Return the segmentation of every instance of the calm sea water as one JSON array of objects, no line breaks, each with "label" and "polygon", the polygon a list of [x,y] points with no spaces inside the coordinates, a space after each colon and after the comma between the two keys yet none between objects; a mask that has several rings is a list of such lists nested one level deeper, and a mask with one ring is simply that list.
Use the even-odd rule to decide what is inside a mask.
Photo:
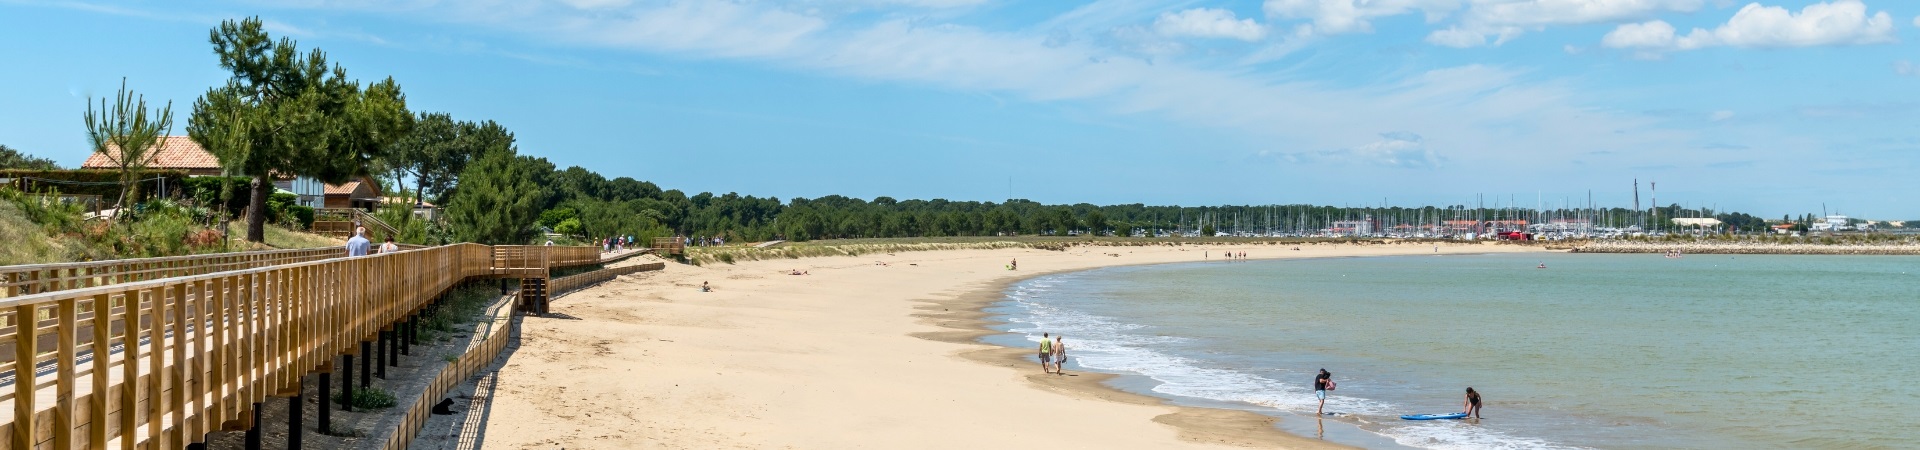
[{"label": "calm sea water", "polygon": [[[1553,254],[1350,258],[1284,261],[1214,262],[1114,268],[1040,277],[1014,285],[999,308],[1013,336],[1037,339],[1041,331],[1065,334],[1075,367],[1133,375],[1135,388],[1189,403],[1233,405],[1284,416],[1313,414],[1312,375],[1324,366],[1340,381],[1326,408],[1374,439],[1349,442],[1442,449],[1521,448],[1912,448],[1920,438],[1920,302],[1920,257],[1884,257],[1690,255],[1676,260],[1653,255],[1583,255]],[[1458,412],[1468,385],[1484,394],[1483,421],[1401,421],[1399,414]]]}]

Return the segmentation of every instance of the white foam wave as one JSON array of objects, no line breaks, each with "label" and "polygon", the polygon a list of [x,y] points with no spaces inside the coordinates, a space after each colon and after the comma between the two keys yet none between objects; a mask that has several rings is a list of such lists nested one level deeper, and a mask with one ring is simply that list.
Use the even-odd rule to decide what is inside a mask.
[{"label": "white foam wave", "polygon": [[[1009,299],[1023,311],[1011,320],[1032,326],[1011,328],[1012,332],[1026,334],[1027,341],[1038,342],[1042,332],[1065,336],[1070,360],[1088,369],[1139,374],[1159,383],[1151,390],[1166,395],[1264,406],[1287,412],[1313,415],[1319,405],[1310,388],[1311,372],[1274,370],[1266,374],[1226,368],[1160,350],[1189,340],[1138,332],[1149,327],[1054,305],[1052,297],[1062,294],[1051,289],[1061,281],[1044,277],[1016,285],[1009,293]],[[1407,446],[1444,450],[1459,449],[1573,449],[1540,439],[1513,436],[1460,422],[1388,422],[1377,432]],[[1375,400],[1330,393],[1325,409],[1360,416],[1383,416],[1395,418],[1405,407]],[[1299,380],[1289,384],[1278,379]]]}]

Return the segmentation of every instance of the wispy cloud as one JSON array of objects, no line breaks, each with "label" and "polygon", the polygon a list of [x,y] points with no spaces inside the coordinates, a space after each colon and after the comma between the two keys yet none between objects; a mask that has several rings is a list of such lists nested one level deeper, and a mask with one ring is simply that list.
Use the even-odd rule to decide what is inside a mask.
[{"label": "wispy cloud", "polygon": [[1685,35],[1679,35],[1672,25],[1662,20],[1622,25],[1603,37],[1602,43],[1605,47],[1662,51],[1689,50],[1718,46],[1770,48],[1881,44],[1897,42],[1891,16],[1883,11],[1869,15],[1866,6],[1858,0],[1836,0],[1811,4],[1795,14],[1784,8],[1751,3],[1742,8],[1726,23],[1712,30],[1697,28]]}]

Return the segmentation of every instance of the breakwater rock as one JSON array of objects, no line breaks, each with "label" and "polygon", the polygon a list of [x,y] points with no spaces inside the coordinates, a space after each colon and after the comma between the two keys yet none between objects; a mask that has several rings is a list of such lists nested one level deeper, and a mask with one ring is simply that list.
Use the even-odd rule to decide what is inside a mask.
[{"label": "breakwater rock", "polygon": [[1920,243],[1840,243],[1832,244],[1810,243],[1722,242],[1699,241],[1687,242],[1596,241],[1570,249],[1574,253],[1664,253],[1676,251],[1687,254],[1768,254],[1821,255],[1920,255]]}]

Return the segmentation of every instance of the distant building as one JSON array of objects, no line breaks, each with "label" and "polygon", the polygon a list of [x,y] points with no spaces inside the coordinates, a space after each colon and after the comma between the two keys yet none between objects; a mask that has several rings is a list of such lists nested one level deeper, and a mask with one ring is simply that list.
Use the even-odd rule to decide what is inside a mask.
[{"label": "distant building", "polygon": [[1370,216],[1367,216],[1361,220],[1336,221],[1332,222],[1326,231],[1331,234],[1340,235],[1370,235],[1379,229],[1379,222]]},{"label": "distant building", "polygon": [[1843,215],[1829,215],[1822,220],[1810,225],[1810,229],[1814,231],[1823,231],[1830,232],[1845,231],[1852,228],[1849,224],[1850,218]]},{"label": "distant building", "polygon": [[1723,224],[1720,220],[1713,218],[1674,218],[1669,221],[1678,226],[1686,227],[1705,228],[1715,228]]},{"label": "distant building", "polygon": [[1452,233],[1472,233],[1478,235],[1504,231],[1528,230],[1529,221],[1523,220],[1491,220],[1485,221],[1455,220],[1442,222],[1445,230]]},{"label": "distant building", "polygon": [[324,185],[324,208],[335,209],[343,209],[347,208],[369,210],[376,208],[382,203],[383,199],[379,185],[374,181],[366,177],[338,185]]}]

